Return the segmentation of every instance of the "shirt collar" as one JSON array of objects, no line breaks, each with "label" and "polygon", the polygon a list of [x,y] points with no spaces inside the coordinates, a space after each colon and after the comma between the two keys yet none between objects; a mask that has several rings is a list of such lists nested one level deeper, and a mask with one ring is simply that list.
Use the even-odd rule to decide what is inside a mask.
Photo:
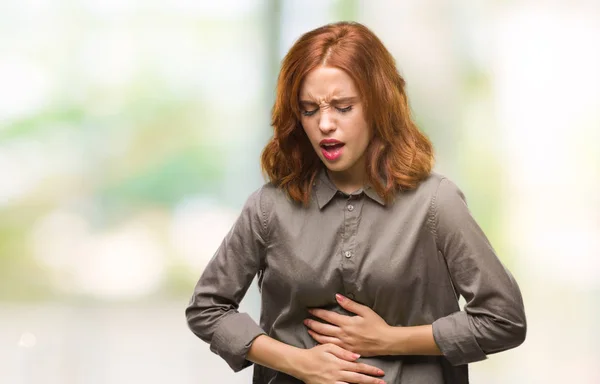
[{"label": "shirt collar", "polygon": [[364,190],[364,191],[367,196],[381,205],[384,206],[386,205],[385,200],[373,189],[371,185],[367,185]]},{"label": "shirt collar", "polygon": [[[332,200],[336,193],[340,192],[341,193],[330,179],[324,167],[320,168],[313,184],[319,209],[321,209]],[[377,194],[375,190],[368,184],[364,189],[357,190],[354,194],[357,195],[363,192],[370,198],[381,205],[385,206],[385,202],[383,198]]]}]

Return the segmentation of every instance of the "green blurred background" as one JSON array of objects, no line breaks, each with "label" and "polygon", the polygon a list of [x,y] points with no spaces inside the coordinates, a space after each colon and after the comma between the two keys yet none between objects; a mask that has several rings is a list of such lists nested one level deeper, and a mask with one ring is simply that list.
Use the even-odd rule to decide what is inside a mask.
[{"label": "green blurred background", "polygon": [[[264,182],[259,169],[259,153],[271,134],[270,113],[280,60],[300,34],[328,22],[350,20],[362,21],[380,37],[392,53],[407,83],[414,118],[433,141],[437,154],[436,170],[452,178],[464,191],[474,215],[522,287],[529,323],[528,340],[520,347],[471,366],[472,383],[600,383],[600,192],[600,3],[596,1],[547,2],[533,1],[406,1],[195,0],[150,1],[128,0],[0,0],[0,383],[30,384],[163,383],[250,383],[251,369],[235,374],[187,329],[183,313],[197,278],[237,216],[246,197]],[[260,300],[254,284],[241,306],[257,320]]]}]

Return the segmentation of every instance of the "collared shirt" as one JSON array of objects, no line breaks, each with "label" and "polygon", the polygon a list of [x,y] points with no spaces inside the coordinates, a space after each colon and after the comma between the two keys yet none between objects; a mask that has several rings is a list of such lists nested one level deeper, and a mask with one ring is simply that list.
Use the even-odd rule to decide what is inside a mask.
[{"label": "collared shirt", "polygon": [[[249,197],[238,219],[201,275],[186,312],[189,327],[236,371],[251,365],[246,356],[253,340],[261,333],[298,348],[313,348],[317,343],[308,333],[303,320],[311,316],[306,310],[317,307],[352,316],[336,303],[335,294],[340,293],[375,310],[390,326],[411,326],[432,324],[434,338],[443,356],[391,356],[361,357],[358,361],[381,368],[385,373],[383,380],[389,384],[443,383],[458,384],[468,383],[468,363],[485,359],[487,355],[517,346],[525,339],[526,322],[521,294],[517,284],[508,270],[503,266],[486,237],[469,212],[463,194],[455,184],[443,176],[433,173],[413,191],[399,191],[393,203],[387,204],[370,186],[349,195],[339,191],[322,169],[312,189],[310,205],[305,207],[292,201],[283,190],[267,183]],[[257,274],[261,293],[261,315],[259,325],[247,314],[238,312],[238,305]],[[253,383],[267,384],[300,383],[298,379],[256,364]],[[466,304],[462,311],[458,303],[459,294],[464,297]]]}]

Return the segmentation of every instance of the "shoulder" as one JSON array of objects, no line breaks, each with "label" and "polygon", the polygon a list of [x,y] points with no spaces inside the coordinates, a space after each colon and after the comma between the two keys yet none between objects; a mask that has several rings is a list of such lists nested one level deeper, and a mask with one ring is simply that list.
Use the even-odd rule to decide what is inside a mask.
[{"label": "shoulder", "polygon": [[417,192],[426,196],[432,200],[432,204],[435,205],[444,204],[457,199],[465,200],[464,194],[456,184],[456,183],[446,176],[436,172],[432,172],[428,177],[421,182],[417,188]]},{"label": "shoulder", "polygon": [[270,182],[266,182],[259,188],[253,192],[255,199],[259,200],[261,208],[266,212],[270,212],[276,207],[282,204],[291,204],[290,200],[287,194],[283,189],[276,186]]},{"label": "shoulder", "polygon": [[247,199],[244,206],[244,210],[254,216],[259,217],[265,230],[266,230],[273,217],[277,214],[275,213],[284,207],[293,205],[291,201],[283,189],[279,188],[268,181],[252,192]]},{"label": "shoulder", "polygon": [[430,202],[435,205],[436,202],[445,201],[448,197],[459,196],[464,198],[460,190],[453,181],[444,175],[436,172],[433,172],[420,182],[414,190],[401,191],[399,197],[403,198],[412,197],[412,198],[422,202]]},{"label": "shoulder", "polygon": [[454,181],[443,175],[436,173],[430,176],[425,182],[424,185],[430,195],[429,216],[429,223],[433,233],[436,238],[447,236],[449,234],[461,233],[466,228],[472,228],[476,225],[467,205],[466,199],[464,194]]},{"label": "shoulder", "polygon": [[268,202],[272,200],[272,196],[274,192],[274,187],[271,183],[266,183],[251,192],[247,198],[243,209],[259,214],[263,214],[266,210],[266,205],[268,205]]},{"label": "shoulder", "polygon": [[433,171],[429,176],[420,183],[416,189],[402,193],[402,197],[408,204],[421,207],[423,213],[427,219],[427,223],[434,235],[437,235],[437,231],[444,230],[446,227],[451,228],[460,225],[461,221],[468,220],[469,214],[464,195],[458,186],[450,179],[444,175]]}]

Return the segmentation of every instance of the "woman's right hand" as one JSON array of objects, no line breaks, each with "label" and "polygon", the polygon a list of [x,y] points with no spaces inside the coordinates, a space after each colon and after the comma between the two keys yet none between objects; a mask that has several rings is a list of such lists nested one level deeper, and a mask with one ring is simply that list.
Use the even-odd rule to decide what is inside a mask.
[{"label": "woman's right hand", "polygon": [[332,344],[323,344],[303,351],[299,356],[296,367],[297,372],[296,377],[308,384],[385,384],[385,381],[373,376],[383,376],[384,372],[379,368],[365,364],[356,362],[359,356],[336,345]]}]

